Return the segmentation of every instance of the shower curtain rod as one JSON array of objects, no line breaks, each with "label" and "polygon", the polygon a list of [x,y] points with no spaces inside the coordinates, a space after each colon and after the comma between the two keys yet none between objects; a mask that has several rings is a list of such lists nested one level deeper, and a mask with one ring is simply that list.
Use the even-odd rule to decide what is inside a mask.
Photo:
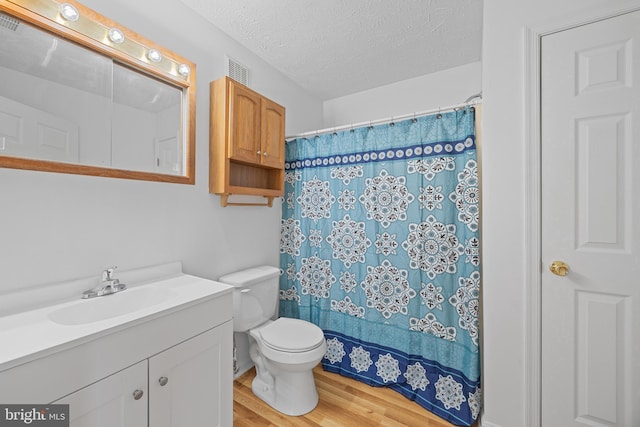
[{"label": "shower curtain rod", "polygon": [[[286,136],[284,140],[287,140],[309,136],[313,136],[345,130],[352,129],[368,125],[370,126],[399,121],[412,118],[415,118],[431,114],[451,111],[455,111],[470,105],[475,105],[482,100],[482,93],[478,93],[467,98],[464,103],[454,105],[445,107],[441,107],[423,111],[398,116],[394,116],[382,119],[375,120],[340,126],[305,132],[290,136]],[[476,98],[480,98],[480,101],[470,102]]]}]

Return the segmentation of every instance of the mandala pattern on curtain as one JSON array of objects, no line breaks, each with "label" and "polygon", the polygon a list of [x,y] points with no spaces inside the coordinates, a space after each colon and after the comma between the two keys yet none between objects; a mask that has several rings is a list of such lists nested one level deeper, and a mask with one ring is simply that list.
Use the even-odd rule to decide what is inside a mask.
[{"label": "mandala pattern on curtain", "polygon": [[307,320],[319,325],[325,333],[328,349],[322,363],[324,369],[357,379],[373,386],[388,386],[456,425],[469,426],[478,418],[481,405],[478,314],[480,285],[479,235],[478,231],[479,201],[473,108],[421,117],[392,124],[364,127],[342,132],[288,141],[286,147],[286,180],[281,227],[280,315]]}]

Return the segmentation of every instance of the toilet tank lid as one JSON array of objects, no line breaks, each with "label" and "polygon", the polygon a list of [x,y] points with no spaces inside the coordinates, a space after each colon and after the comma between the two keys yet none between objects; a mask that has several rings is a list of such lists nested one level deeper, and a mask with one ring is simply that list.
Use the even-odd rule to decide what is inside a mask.
[{"label": "toilet tank lid", "polygon": [[251,268],[239,271],[222,276],[217,281],[237,287],[243,287],[251,285],[257,282],[267,280],[279,275],[280,271],[279,268],[265,265]]}]

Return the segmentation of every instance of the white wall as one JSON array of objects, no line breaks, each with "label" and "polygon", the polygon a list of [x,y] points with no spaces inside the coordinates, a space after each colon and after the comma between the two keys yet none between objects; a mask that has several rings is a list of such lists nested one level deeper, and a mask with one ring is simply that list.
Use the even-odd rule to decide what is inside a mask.
[{"label": "white wall", "polygon": [[[477,94],[481,91],[481,62],[477,62],[414,78],[347,96],[326,101],[324,105],[324,127],[328,128],[396,116],[400,116],[417,112],[451,106],[463,103],[470,96]],[[316,129],[306,129],[310,131]]]},{"label": "white wall", "polygon": [[552,28],[588,20],[634,5],[640,5],[639,1],[583,0],[531,0],[527,1],[495,0],[484,2],[482,79],[483,95],[483,137],[482,170],[483,217],[482,221],[483,257],[483,356],[484,376],[483,380],[484,408],[483,426],[517,427],[530,425],[527,393],[531,386],[528,381],[526,338],[527,340],[527,244],[526,218],[528,206],[527,191],[528,131],[525,113],[527,73],[532,70],[525,69],[525,35],[527,29]]},{"label": "white wall", "polygon": [[209,81],[222,77],[225,72],[224,54],[228,54],[251,68],[253,88],[287,107],[287,133],[322,127],[322,102],[311,96],[188,9],[177,0],[163,0],[161,7],[154,0],[84,0],[84,4],[142,35],[195,62],[197,69],[196,186],[5,169],[0,169],[0,293],[79,277],[98,276],[105,266],[117,265],[123,270],[175,260],[183,260],[185,272],[213,279],[237,269],[265,263],[279,265],[280,206],[278,201],[273,208],[251,207],[220,207],[219,197],[208,193]]}]

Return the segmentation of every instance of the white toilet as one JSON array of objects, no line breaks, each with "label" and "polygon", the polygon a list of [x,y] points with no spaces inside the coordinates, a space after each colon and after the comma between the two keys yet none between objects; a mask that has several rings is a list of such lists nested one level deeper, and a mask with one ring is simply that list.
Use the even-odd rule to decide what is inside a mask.
[{"label": "white toilet", "polygon": [[257,374],[252,383],[253,393],[276,410],[288,415],[297,416],[310,412],[317,405],[318,397],[312,370],[319,363],[326,351],[327,347],[323,332],[319,327],[309,322],[297,319],[285,318],[272,319],[276,313],[279,293],[279,269],[271,266],[261,266],[229,274],[219,278],[220,282],[234,286],[233,301],[234,331],[249,333],[250,356],[256,367]]}]

